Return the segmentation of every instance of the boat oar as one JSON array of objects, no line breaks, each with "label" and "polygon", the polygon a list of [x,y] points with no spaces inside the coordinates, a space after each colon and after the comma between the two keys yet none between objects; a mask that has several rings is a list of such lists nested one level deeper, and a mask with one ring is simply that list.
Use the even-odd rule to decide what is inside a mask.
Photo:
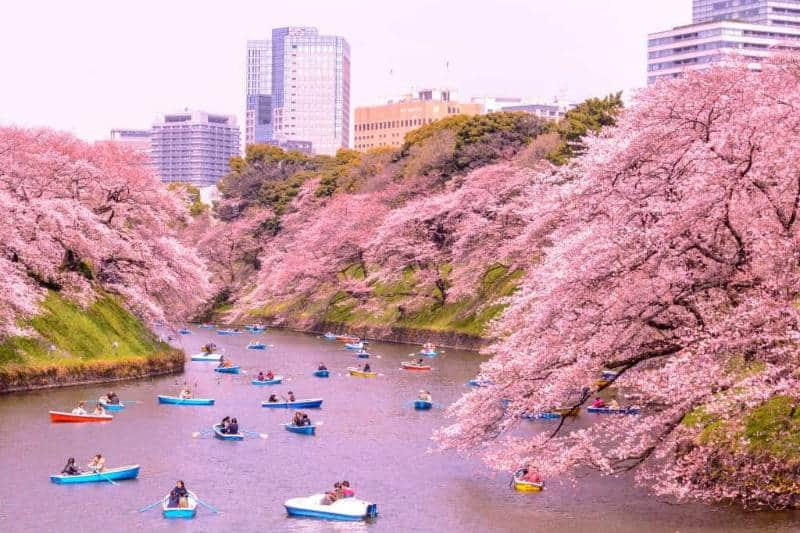
[{"label": "boat oar", "polygon": [[150,509],[155,506],[163,503],[167,499],[166,497],[161,499],[138,510],[138,512],[144,512]]},{"label": "boat oar", "polygon": [[218,510],[212,506],[204,502],[195,496],[195,498],[198,503],[198,504],[202,505],[210,510],[216,514],[220,514]]},{"label": "boat oar", "polygon": [[118,484],[104,474],[100,472],[97,472],[98,475],[102,478],[110,483],[115,486]]}]

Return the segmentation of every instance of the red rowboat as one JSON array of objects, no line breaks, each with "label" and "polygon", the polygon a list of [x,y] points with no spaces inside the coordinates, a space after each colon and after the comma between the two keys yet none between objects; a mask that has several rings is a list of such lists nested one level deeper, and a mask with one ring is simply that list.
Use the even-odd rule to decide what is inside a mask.
[{"label": "red rowboat", "polygon": [[431,370],[431,366],[427,365],[419,365],[414,363],[402,362],[401,363],[402,368],[408,370],[427,371]]},{"label": "red rowboat", "polygon": [[113,416],[108,414],[104,415],[96,415],[90,414],[82,415],[78,415],[66,412],[49,411],[49,415],[51,419],[51,422],[57,423],[58,422],[79,423],[88,422],[104,422],[113,420]]}]

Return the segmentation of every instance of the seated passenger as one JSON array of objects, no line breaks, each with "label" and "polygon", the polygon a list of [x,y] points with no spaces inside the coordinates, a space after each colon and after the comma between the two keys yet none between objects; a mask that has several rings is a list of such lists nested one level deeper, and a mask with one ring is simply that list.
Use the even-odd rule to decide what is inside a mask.
[{"label": "seated passenger", "polygon": [[106,414],[104,409],[100,403],[97,403],[94,410],[92,414],[95,415],[104,415]]},{"label": "seated passenger", "polygon": [[274,379],[275,375],[272,370],[268,370],[265,377],[266,377],[266,380],[270,380]]},{"label": "seated passenger", "polygon": [[296,426],[302,426],[303,424],[303,412],[299,411],[298,411],[294,413],[292,420],[292,424]]},{"label": "seated passenger", "polygon": [[220,356],[219,362],[217,368],[221,368],[225,367],[227,361],[224,356]]},{"label": "seated passenger", "polygon": [[263,372],[264,371],[259,371],[259,372],[256,379],[258,380],[256,381],[266,381],[266,378]]},{"label": "seated passenger", "polygon": [[353,497],[355,496],[355,492],[351,487],[350,489],[350,485],[349,481],[346,480],[341,482],[341,485],[343,493],[343,497],[347,498],[348,497]]},{"label": "seated passenger", "polygon": [[110,391],[107,395],[108,399],[108,403],[112,405],[116,405],[120,404],[120,400],[116,393],[112,391]]},{"label": "seated passenger", "polygon": [[541,483],[542,481],[541,477],[534,469],[526,468],[521,479],[528,482],[535,483]]},{"label": "seated passenger", "polygon": [[268,402],[271,403],[275,403],[279,402],[279,399],[276,394],[271,394],[268,399]]},{"label": "seated passenger", "polygon": [[424,360],[421,358],[419,358],[416,364],[419,366],[423,366],[424,364]]},{"label": "seated passenger", "polygon": [[180,391],[179,397],[182,399],[191,399],[192,397],[192,393],[191,389],[187,386]]},{"label": "seated passenger", "polygon": [[431,397],[430,393],[424,390],[419,390],[418,400],[429,402],[431,401]]},{"label": "seated passenger", "polygon": [[228,427],[230,423],[230,418],[231,417],[227,416],[222,419],[222,420],[219,425],[222,433],[226,433]]},{"label": "seated passenger", "polygon": [[318,367],[318,369],[319,371],[328,370],[325,364],[321,362]]},{"label": "seated passenger", "polygon": [[225,360],[224,364],[224,368],[231,368],[234,366],[232,362],[228,359],[229,360]]},{"label": "seated passenger", "polygon": [[72,414],[79,415],[86,415],[87,413],[85,409],[85,402],[81,401],[80,401],[77,407],[72,410]]},{"label": "seated passenger", "polygon": [[185,501],[188,497],[188,492],[183,481],[178,481],[175,486],[171,491],[169,495],[169,500],[168,507],[172,508],[185,507],[184,503],[189,503]]},{"label": "seated passenger", "polygon": [[308,415],[304,413],[302,417],[302,421],[301,425],[304,426],[310,426],[312,425],[310,419]]},{"label": "seated passenger", "polygon": [[619,410],[620,408],[620,406],[617,400],[616,399],[612,399],[609,404],[609,408],[613,410]]},{"label": "seated passenger", "polygon": [[289,391],[288,394],[288,399],[287,401],[291,402],[295,402],[296,400],[294,393],[291,391]]},{"label": "seated passenger", "polygon": [[232,418],[226,429],[226,433],[234,435],[239,433],[239,429],[238,422],[236,418]]},{"label": "seated passenger", "polygon": [[603,399],[599,397],[596,397],[592,404],[593,409],[594,408],[604,408],[606,405]]},{"label": "seated passenger", "polygon": [[62,469],[61,473],[67,475],[76,475],[81,473],[75,464],[75,458],[70,457],[67,462],[66,466]]},{"label": "seated passenger", "polygon": [[96,454],[86,467],[93,472],[101,472],[104,468],[105,460],[101,454]]},{"label": "seated passenger", "polygon": [[371,372],[371,368],[369,364],[367,363],[365,363],[363,370],[363,372]]}]

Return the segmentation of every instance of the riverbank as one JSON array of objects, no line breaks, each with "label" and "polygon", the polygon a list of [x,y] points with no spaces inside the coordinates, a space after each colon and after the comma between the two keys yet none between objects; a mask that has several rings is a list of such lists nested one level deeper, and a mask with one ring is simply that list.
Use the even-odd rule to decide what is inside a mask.
[{"label": "riverbank", "polygon": [[183,353],[160,341],[148,327],[125,308],[117,297],[105,294],[86,307],[74,303],[55,291],[50,291],[40,305],[41,312],[22,324],[26,330],[24,335],[5,337],[0,344],[0,393],[133,379],[173,373],[182,371],[185,357]]}]

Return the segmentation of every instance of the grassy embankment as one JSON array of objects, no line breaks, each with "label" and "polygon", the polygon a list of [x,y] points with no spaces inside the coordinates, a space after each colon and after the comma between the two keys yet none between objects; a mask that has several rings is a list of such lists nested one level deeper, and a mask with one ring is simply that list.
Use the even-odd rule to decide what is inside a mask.
[{"label": "grassy embankment", "polygon": [[107,295],[98,299],[85,310],[54,292],[50,292],[42,303],[41,313],[24,323],[36,334],[30,337],[6,337],[0,344],[0,392],[40,388],[88,382],[134,378],[177,371],[183,369],[184,355],[156,338],[141,321],[121,306],[115,297]]}]

